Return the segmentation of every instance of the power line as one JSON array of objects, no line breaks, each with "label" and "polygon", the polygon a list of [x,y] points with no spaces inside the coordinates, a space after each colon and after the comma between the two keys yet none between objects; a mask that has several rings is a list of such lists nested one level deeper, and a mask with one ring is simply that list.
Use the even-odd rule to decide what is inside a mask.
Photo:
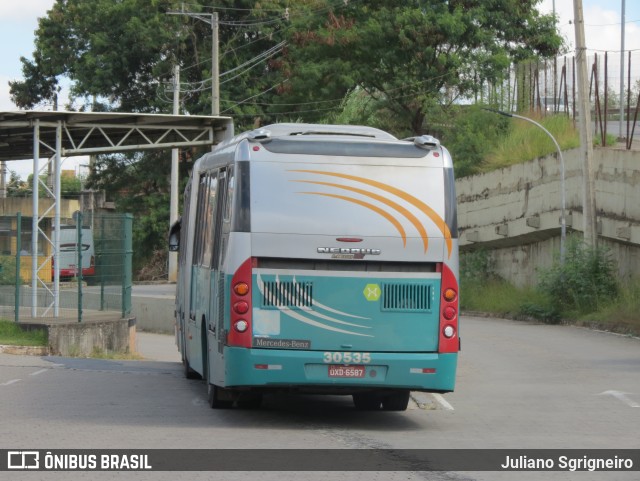
[{"label": "power line", "polygon": [[[615,23],[599,24],[585,24],[585,26],[594,27],[616,26],[620,25],[620,21]],[[626,24],[640,22],[640,19],[636,19],[638,20],[633,20],[623,22]]]},{"label": "power line", "polygon": [[269,49],[265,51],[253,58],[225,72],[220,74],[220,78],[241,69],[247,65],[260,60],[265,60],[270,57],[281,51],[283,47],[287,45],[287,41],[282,41]]},{"label": "power line", "polygon": [[241,101],[230,107],[222,112],[223,113],[227,112],[240,105],[250,100],[266,93],[283,84],[284,83],[288,82],[288,80],[283,80],[285,81],[280,82],[277,84],[253,96]]}]

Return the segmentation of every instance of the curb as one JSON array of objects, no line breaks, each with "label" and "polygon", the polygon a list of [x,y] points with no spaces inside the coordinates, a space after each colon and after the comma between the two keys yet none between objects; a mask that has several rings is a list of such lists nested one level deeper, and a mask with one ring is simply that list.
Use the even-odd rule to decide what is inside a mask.
[{"label": "curb", "polygon": [[49,354],[49,346],[26,346],[4,345],[0,345],[0,353],[6,354],[21,355],[44,356]]}]

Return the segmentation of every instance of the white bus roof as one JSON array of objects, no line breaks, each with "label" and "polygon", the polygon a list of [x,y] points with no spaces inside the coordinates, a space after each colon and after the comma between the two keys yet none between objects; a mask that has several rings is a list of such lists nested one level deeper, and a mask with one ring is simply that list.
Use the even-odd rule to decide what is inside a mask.
[{"label": "white bus roof", "polygon": [[342,125],[290,123],[268,125],[247,133],[250,138],[258,138],[291,136],[304,135],[345,135],[358,136],[378,139],[383,140],[398,140],[392,135],[377,128],[355,125]]}]

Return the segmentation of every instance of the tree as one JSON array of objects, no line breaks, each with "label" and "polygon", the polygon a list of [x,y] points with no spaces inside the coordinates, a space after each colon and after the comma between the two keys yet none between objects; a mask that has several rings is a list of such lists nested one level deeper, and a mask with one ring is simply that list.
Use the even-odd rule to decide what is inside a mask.
[{"label": "tree", "polygon": [[[311,14],[296,17],[288,53],[282,67],[288,80],[284,90],[284,102],[321,102],[330,99],[339,99],[356,86],[366,92],[384,108],[397,117],[403,133],[421,134],[428,130],[428,113],[452,92],[456,92],[456,98],[471,96],[479,86],[478,79],[494,81],[499,80],[511,62],[537,55],[551,56],[559,50],[561,43],[552,16],[541,16],[535,8],[537,0],[498,0],[490,2],[475,0],[415,0],[407,2],[388,0],[373,0],[365,3],[347,1],[347,6],[327,1],[328,14],[323,17]],[[304,119],[306,106],[299,108]]]},{"label": "tree", "polygon": [[16,171],[10,170],[10,178],[7,184],[7,197],[23,197],[30,196],[32,191],[31,186],[26,182],[22,180],[20,176]]},{"label": "tree", "polygon": [[[41,18],[36,33],[36,47],[33,60],[22,58],[24,80],[9,82],[12,99],[20,108],[32,108],[44,102],[53,102],[61,81],[64,77],[71,81],[71,92],[77,108],[82,109],[161,113],[172,112],[171,83],[174,63],[181,66],[182,112],[196,114],[211,114],[211,25],[186,15],[171,15],[167,13],[181,11],[182,2],[170,0],[57,0],[45,18]],[[260,93],[277,83],[268,64],[281,50],[276,47],[271,54],[255,59],[260,55],[278,45],[282,39],[279,34],[284,22],[285,7],[276,5],[271,10],[254,9],[254,1],[224,0],[216,3],[215,9],[220,12],[220,58],[222,110],[239,114],[251,125],[256,117],[265,117],[261,105],[241,103],[244,99]],[[186,11],[208,15],[212,10],[207,1],[188,3]],[[270,98],[267,91],[261,100]]]}]

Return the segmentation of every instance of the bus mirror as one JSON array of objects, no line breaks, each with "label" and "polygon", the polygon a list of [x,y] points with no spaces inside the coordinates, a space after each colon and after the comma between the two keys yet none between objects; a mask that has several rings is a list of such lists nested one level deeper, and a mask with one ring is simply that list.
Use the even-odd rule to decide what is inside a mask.
[{"label": "bus mirror", "polygon": [[174,252],[179,251],[180,236],[181,226],[181,217],[172,225],[170,230],[169,237],[169,251]]}]

